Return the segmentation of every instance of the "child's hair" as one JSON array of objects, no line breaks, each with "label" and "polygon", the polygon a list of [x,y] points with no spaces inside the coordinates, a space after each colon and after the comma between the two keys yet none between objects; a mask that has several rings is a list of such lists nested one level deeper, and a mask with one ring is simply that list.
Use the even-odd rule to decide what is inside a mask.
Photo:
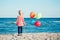
[{"label": "child's hair", "polygon": [[21,15],[20,10],[19,11],[19,15]]}]

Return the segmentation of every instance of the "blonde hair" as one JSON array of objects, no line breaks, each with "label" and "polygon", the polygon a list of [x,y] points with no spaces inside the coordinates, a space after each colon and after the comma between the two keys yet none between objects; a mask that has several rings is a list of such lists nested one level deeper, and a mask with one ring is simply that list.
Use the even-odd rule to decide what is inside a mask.
[{"label": "blonde hair", "polygon": [[22,15],[22,11],[20,9],[19,11],[19,15]]}]

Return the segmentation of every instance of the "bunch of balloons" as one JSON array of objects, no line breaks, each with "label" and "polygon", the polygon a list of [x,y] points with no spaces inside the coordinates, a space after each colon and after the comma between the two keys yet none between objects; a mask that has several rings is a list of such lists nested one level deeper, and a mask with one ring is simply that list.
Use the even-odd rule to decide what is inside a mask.
[{"label": "bunch of balloons", "polygon": [[[30,18],[34,18],[34,17],[38,20],[40,19],[42,15],[40,14],[42,13],[36,13],[35,15],[35,12],[30,12]],[[34,25],[38,27],[39,26],[41,25],[40,21],[37,21],[33,23],[35,24]]]}]

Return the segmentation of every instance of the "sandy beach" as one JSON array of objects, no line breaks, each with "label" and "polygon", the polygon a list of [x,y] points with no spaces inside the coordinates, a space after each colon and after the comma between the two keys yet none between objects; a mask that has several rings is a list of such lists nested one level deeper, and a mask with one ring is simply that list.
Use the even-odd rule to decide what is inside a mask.
[{"label": "sandy beach", "polygon": [[17,34],[3,34],[5,35],[0,34],[0,40],[60,40],[60,33],[22,33],[22,36],[17,36]]}]

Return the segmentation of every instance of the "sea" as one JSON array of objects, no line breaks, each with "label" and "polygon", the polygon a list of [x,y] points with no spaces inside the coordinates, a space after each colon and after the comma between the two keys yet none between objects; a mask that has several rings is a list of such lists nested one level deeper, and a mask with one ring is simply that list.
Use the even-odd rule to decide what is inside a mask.
[{"label": "sea", "polygon": [[[34,24],[37,20],[38,19],[32,18],[24,18],[25,23],[26,25],[22,27],[22,33],[43,33],[41,32],[48,33],[60,33],[60,18],[42,18],[37,21],[40,21],[41,25],[40,23],[40,26],[35,26]],[[0,34],[13,34],[18,33],[18,26],[16,24],[16,19],[18,18],[0,18]]]}]

